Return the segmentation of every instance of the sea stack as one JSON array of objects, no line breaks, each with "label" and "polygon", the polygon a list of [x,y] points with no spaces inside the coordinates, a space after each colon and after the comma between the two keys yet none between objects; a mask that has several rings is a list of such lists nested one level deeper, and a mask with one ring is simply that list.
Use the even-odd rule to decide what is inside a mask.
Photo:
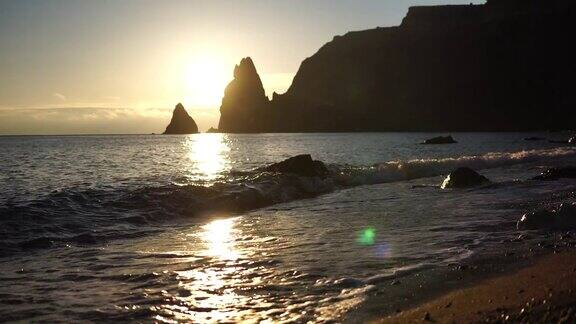
[{"label": "sea stack", "polygon": [[221,132],[243,133],[250,132],[254,132],[262,128],[259,124],[263,122],[262,114],[266,113],[267,108],[269,101],[265,94],[262,82],[250,57],[246,57],[241,60],[240,64],[235,66],[233,74],[234,78],[226,87],[220,110],[221,114],[218,129]]},{"label": "sea stack", "polygon": [[198,129],[197,125],[191,116],[187,112],[181,103],[176,105],[176,106],[173,112],[172,118],[164,133],[162,134],[193,134],[198,133]]}]

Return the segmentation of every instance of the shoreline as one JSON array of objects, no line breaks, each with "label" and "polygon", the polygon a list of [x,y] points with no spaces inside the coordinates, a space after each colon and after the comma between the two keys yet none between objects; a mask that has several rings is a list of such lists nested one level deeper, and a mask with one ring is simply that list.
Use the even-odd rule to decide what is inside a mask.
[{"label": "shoreline", "polygon": [[379,319],[375,322],[382,323],[435,322],[440,323],[483,322],[572,322],[576,321],[576,270],[576,251],[550,254],[540,257],[532,264],[513,272],[481,281],[471,286],[457,289],[402,312]]}]

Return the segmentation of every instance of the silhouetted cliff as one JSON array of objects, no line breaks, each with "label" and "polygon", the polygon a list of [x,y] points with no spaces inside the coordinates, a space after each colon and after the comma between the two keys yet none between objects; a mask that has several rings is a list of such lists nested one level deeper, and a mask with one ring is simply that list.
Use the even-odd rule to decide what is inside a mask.
[{"label": "silhouetted cliff", "polygon": [[[472,5],[412,7],[400,26],[353,32],[335,38],[312,56],[303,61],[288,91],[280,96],[275,94],[270,104],[259,94],[259,105],[246,105],[237,92],[233,97],[228,87],[221,111],[220,131],[228,132],[366,131],[418,131],[517,130],[573,128],[576,117],[576,99],[573,89],[573,80],[576,70],[576,52],[572,43],[576,29],[576,5],[570,0],[491,0],[485,5]],[[262,89],[258,77],[257,89]]]},{"label": "silhouetted cliff", "polygon": [[162,134],[191,134],[198,133],[198,128],[195,122],[192,117],[188,114],[182,104],[178,103],[173,112],[172,118],[164,133]]}]

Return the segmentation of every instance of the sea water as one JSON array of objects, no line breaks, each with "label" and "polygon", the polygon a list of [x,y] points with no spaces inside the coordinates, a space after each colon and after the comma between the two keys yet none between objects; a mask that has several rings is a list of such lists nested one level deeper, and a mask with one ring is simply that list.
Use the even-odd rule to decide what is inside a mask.
[{"label": "sea water", "polygon": [[[570,134],[506,133],[455,133],[456,145],[421,145],[424,139],[441,134],[409,133],[356,133],[352,134],[200,134],[184,136],[0,136],[0,318],[4,320],[66,321],[212,322],[227,321],[326,321],[376,317],[404,302],[410,285],[398,285],[399,278],[432,274],[503,249],[520,233],[514,224],[524,212],[574,199],[575,182],[568,180],[545,182],[529,180],[547,167],[576,164],[576,149],[544,141],[524,141],[529,136],[564,138]],[[325,178],[309,178],[263,172],[261,167],[300,154],[309,154],[326,164],[331,174]],[[489,178],[494,184],[471,189],[441,190],[438,186],[446,174],[459,166],[470,166]],[[433,275],[417,288],[432,290],[439,284]]]}]

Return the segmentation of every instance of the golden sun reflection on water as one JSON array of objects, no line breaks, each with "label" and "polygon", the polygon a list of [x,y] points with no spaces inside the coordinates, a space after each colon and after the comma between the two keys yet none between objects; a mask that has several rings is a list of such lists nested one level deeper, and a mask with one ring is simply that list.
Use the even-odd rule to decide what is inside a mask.
[{"label": "golden sun reflection on water", "polygon": [[189,149],[189,158],[191,162],[190,170],[194,179],[195,180],[212,181],[218,178],[219,175],[230,168],[230,161],[228,155],[229,149],[227,135],[215,133],[205,134],[197,134],[187,137],[185,144]]},{"label": "golden sun reflection on water", "polygon": [[227,266],[209,266],[198,269],[179,271],[177,273],[180,281],[179,286],[187,291],[191,292],[190,297],[177,297],[182,303],[178,305],[164,305],[163,309],[165,313],[170,315],[178,321],[211,322],[218,322],[223,321],[232,322],[254,312],[250,310],[238,310],[237,306],[249,303],[250,297],[237,294],[233,288],[241,283],[244,276],[241,269],[234,262],[242,256],[235,244],[239,231],[234,228],[237,218],[219,219],[215,220],[203,226],[198,236],[205,245],[203,255],[219,260],[226,261]]},{"label": "golden sun reflection on water", "polygon": [[223,219],[215,220],[203,226],[203,231],[201,235],[207,245],[206,255],[226,260],[235,260],[239,258],[240,254],[235,245],[236,233],[234,226],[236,218],[231,218],[227,219]]}]

